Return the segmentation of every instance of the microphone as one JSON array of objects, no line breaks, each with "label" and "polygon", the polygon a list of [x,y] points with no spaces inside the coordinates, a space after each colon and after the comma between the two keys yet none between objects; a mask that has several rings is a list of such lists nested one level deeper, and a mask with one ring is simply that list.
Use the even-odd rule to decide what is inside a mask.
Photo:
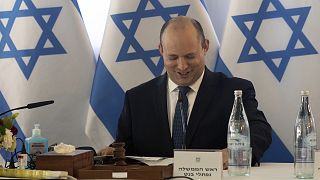
[{"label": "microphone", "polygon": [[53,100],[48,100],[50,101],[45,101],[33,103],[28,104],[26,107],[29,109],[37,108],[38,107],[45,106],[51,104],[55,103],[54,102]]},{"label": "microphone", "polygon": [[28,108],[26,109],[31,109],[39,107],[44,106],[51,104],[55,103],[54,102],[54,100],[50,100],[48,101],[44,101],[33,103],[31,103],[25,106],[14,108],[9,110],[2,113],[0,113],[0,117],[1,116],[9,112],[16,110],[24,109]]},{"label": "microphone", "polygon": [[183,108],[182,99],[182,94],[179,90],[178,99],[177,103],[179,103],[179,105],[181,116],[183,135],[182,149],[186,149],[186,120],[185,113]]}]

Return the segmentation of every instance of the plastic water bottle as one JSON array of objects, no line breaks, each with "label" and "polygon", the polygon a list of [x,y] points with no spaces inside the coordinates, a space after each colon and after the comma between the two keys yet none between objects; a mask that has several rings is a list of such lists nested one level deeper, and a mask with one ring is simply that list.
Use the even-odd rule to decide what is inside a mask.
[{"label": "plastic water bottle", "polygon": [[235,98],[233,107],[232,112],[230,116],[228,127],[228,137],[227,135],[229,157],[228,174],[232,176],[250,176],[251,159],[250,136],[250,131],[248,122],[242,101],[242,90],[235,90],[234,92]]},{"label": "plastic water bottle", "polygon": [[41,131],[39,127],[40,125],[38,124],[33,125],[35,126],[33,130],[32,131],[32,136],[28,138],[25,139],[25,144],[27,153],[31,155],[32,159],[33,160],[35,161],[37,155],[42,154],[48,152],[48,139],[43,137],[41,137]]},{"label": "plastic water bottle", "polygon": [[302,179],[313,178],[314,168],[314,152],[316,148],[316,131],[314,119],[311,110],[309,103],[309,91],[301,91],[301,103],[299,112],[296,121],[294,132],[294,161],[295,177]]}]

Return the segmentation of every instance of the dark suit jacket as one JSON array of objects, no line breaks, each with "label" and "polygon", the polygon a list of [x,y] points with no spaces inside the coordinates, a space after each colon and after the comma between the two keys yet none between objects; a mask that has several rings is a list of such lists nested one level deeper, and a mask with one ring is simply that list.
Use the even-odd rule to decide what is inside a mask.
[{"label": "dark suit jacket", "polygon": [[[227,147],[227,131],[228,123],[234,100],[234,90],[243,90],[243,102],[250,128],[251,147],[253,148],[253,163],[258,162],[260,158],[271,143],[271,128],[262,112],[257,109],[258,103],[255,97],[255,91],[251,82],[240,78],[229,78],[221,73],[215,73],[206,69],[192,110],[190,115],[189,122],[187,127],[186,142],[187,149],[222,149]],[[126,142],[126,155],[173,157],[173,142],[168,121],[167,104],[167,76],[166,74],[138,86],[126,92],[124,107],[119,120],[117,136],[116,141]]]}]

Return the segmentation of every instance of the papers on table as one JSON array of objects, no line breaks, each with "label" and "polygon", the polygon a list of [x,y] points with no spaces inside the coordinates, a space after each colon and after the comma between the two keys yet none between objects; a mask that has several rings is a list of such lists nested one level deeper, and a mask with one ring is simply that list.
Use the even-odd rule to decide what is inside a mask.
[{"label": "papers on table", "polygon": [[173,163],[173,158],[161,157],[149,157],[133,156],[126,156],[126,157],[137,160],[150,166],[166,166]]}]

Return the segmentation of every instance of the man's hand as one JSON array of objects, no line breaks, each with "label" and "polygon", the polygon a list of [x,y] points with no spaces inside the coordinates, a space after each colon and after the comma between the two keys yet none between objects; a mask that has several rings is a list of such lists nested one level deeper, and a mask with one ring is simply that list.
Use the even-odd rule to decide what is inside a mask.
[{"label": "man's hand", "polygon": [[100,156],[113,155],[114,148],[112,147],[107,147],[105,148],[100,150],[100,151],[96,154]]},{"label": "man's hand", "polygon": [[228,149],[226,148],[221,150],[222,152],[223,158],[222,162],[223,160],[223,168],[224,170],[228,169]]}]

